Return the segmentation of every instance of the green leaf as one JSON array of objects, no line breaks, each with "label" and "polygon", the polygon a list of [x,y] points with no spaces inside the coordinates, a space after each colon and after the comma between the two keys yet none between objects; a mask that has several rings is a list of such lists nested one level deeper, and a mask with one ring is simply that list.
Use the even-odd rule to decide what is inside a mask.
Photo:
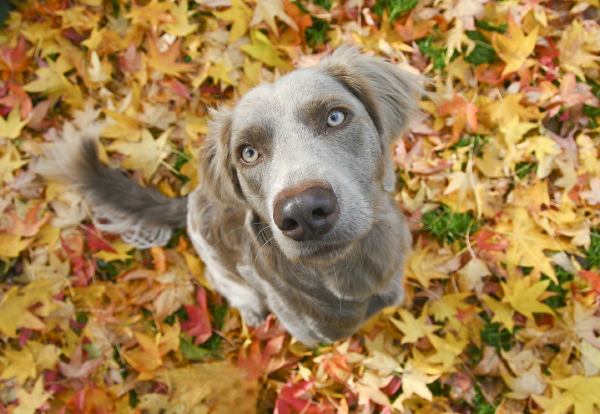
[{"label": "green leaf", "polygon": [[197,346],[193,344],[192,340],[186,336],[182,335],[180,337],[180,350],[183,356],[188,360],[195,361],[200,361],[212,355],[211,351]]},{"label": "green leaf", "polygon": [[467,37],[475,42],[475,47],[469,55],[465,57],[465,61],[475,65],[479,65],[485,63],[490,64],[498,61],[498,57],[495,51],[492,46],[489,42],[482,34],[477,31],[467,31],[466,33]]}]

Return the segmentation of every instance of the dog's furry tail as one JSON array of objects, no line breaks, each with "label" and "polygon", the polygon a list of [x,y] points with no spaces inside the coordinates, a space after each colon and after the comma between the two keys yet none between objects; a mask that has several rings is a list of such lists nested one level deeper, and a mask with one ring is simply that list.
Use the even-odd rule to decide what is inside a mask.
[{"label": "dog's furry tail", "polygon": [[158,190],[141,186],[118,170],[110,168],[102,163],[99,158],[97,142],[98,128],[85,128],[81,131],[66,122],[63,129],[62,137],[52,144],[48,145],[45,156],[35,168],[41,175],[70,184],[81,194],[90,207],[96,228],[107,232],[120,234],[126,242],[140,248],[163,245],[169,241],[172,229],[185,227],[187,212],[187,198],[169,198],[162,194]]}]

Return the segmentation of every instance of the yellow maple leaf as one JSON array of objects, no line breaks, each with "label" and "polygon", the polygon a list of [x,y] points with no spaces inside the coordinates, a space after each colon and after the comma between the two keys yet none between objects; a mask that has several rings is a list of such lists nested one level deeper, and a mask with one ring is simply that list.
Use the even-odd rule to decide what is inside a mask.
[{"label": "yellow maple leaf", "polygon": [[123,139],[129,141],[139,141],[142,132],[142,128],[138,120],[133,116],[136,115],[127,113],[132,111],[126,111],[126,113],[122,113],[107,109],[103,111],[107,116],[107,123],[101,134],[103,137],[117,139]]},{"label": "yellow maple leaf", "polygon": [[533,396],[534,400],[544,409],[544,412],[551,414],[558,414],[567,413],[572,406],[574,414],[592,414],[597,412],[594,408],[600,409],[600,380],[600,376],[586,377],[579,375],[574,375],[567,378],[550,381],[552,385],[552,397],[550,398],[543,396]]},{"label": "yellow maple leaf", "polygon": [[225,88],[227,85],[234,86],[238,83],[231,77],[231,76],[234,71],[234,68],[226,64],[223,59],[219,59],[214,62],[211,62],[207,73],[207,76],[211,78],[215,84],[221,83]]},{"label": "yellow maple leaf", "polygon": [[434,334],[429,334],[428,338],[435,349],[434,353],[427,356],[426,360],[428,364],[435,366],[437,365],[440,372],[446,372],[453,371],[457,359],[463,351],[468,342],[466,339],[460,338],[451,333],[447,333],[445,337],[438,336]]},{"label": "yellow maple leaf", "polygon": [[231,28],[229,31],[228,43],[233,43],[245,35],[248,29],[250,19],[252,16],[252,10],[245,4],[243,0],[232,0],[230,9],[219,12],[212,12],[216,17],[223,20],[228,21],[233,23]]},{"label": "yellow maple leaf", "polygon": [[0,117],[0,138],[13,139],[17,138],[20,136],[22,128],[26,125],[28,121],[27,119],[22,121],[20,115],[20,110],[18,105],[12,109],[7,118]]},{"label": "yellow maple leaf", "polygon": [[467,292],[460,292],[462,293],[447,294],[432,302],[430,308],[437,322],[442,322],[449,318],[451,325],[456,329],[458,329],[461,323],[456,319],[457,312],[462,309],[463,310],[469,308],[471,305],[465,303],[464,300],[468,297],[474,294]]},{"label": "yellow maple leaf", "polygon": [[568,244],[541,232],[524,207],[517,207],[508,210],[504,221],[497,226],[495,230],[500,234],[505,236],[509,242],[509,248],[506,256],[508,265],[515,267],[519,266],[532,267],[535,273],[543,272],[554,281],[558,284],[555,273],[554,268],[549,257],[545,255],[544,250],[555,251],[561,251],[570,247]]},{"label": "yellow maple leaf", "polygon": [[35,383],[30,393],[22,389],[17,389],[16,396],[19,402],[12,414],[33,414],[46,403],[46,402],[52,395],[51,393],[44,390],[44,383],[43,376],[40,376]]},{"label": "yellow maple leaf", "polygon": [[390,320],[398,330],[400,330],[404,335],[401,342],[404,344],[407,343],[416,343],[420,338],[424,337],[440,328],[438,326],[428,323],[428,320],[425,308],[421,315],[417,320],[407,309],[400,309],[399,312],[401,319],[390,318]]},{"label": "yellow maple leaf", "polygon": [[553,162],[557,155],[560,154],[561,150],[558,144],[551,139],[545,136],[536,136],[534,137],[530,137],[527,141],[529,152],[533,153],[538,161],[538,166],[536,170],[536,176],[540,179],[546,178],[551,172],[553,167]]},{"label": "yellow maple leaf", "polygon": [[126,351],[122,351],[123,358],[136,370],[140,373],[138,378],[139,380],[150,379],[154,378],[154,373],[163,363],[161,354],[159,348],[159,343],[156,339],[140,332],[135,332],[134,335],[138,343],[139,347]]},{"label": "yellow maple leaf", "polygon": [[519,277],[515,275],[510,277],[506,283],[501,283],[504,294],[502,301],[511,305],[513,309],[524,315],[529,319],[533,319],[533,313],[545,313],[553,315],[553,310],[547,305],[541,302],[539,298],[545,293],[550,281],[546,280],[536,282],[530,277]]},{"label": "yellow maple leaf", "polygon": [[0,233],[0,258],[13,258],[18,257],[21,252],[31,243],[31,239],[24,239],[20,236],[6,233]]},{"label": "yellow maple leaf", "polygon": [[558,45],[560,66],[567,72],[572,72],[580,78],[585,80],[585,75],[583,69],[596,67],[600,59],[600,29],[597,24],[584,27],[578,19],[574,19],[570,26],[562,32]]},{"label": "yellow maple leaf", "polygon": [[535,123],[527,122],[520,122],[517,116],[515,114],[509,121],[500,125],[500,131],[502,135],[507,154],[504,163],[507,165],[512,165],[519,157],[520,149],[517,145],[523,138],[526,133],[537,126]]},{"label": "yellow maple leaf", "polygon": [[155,140],[147,129],[143,129],[140,142],[124,142],[120,141],[112,143],[107,149],[120,152],[128,157],[121,164],[126,168],[136,170],[141,170],[145,179],[149,180],[163,160],[167,157],[170,152],[170,148],[167,141],[172,129],[169,129],[164,132]]},{"label": "yellow maple leaf", "polygon": [[169,11],[174,20],[175,21],[165,24],[165,31],[175,36],[186,36],[194,32],[198,29],[198,24],[191,24],[189,21],[189,16],[194,14],[194,10],[190,11],[188,9],[188,0],[180,0],[179,4],[171,3],[169,5]]},{"label": "yellow maple leaf", "polygon": [[284,61],[279,57],[279,53],[265,34],[258,30],[254,30],[250,32],[251,44],[248,44],[240,46],[241,50],[253,58],[262,62],[271,67],[278,67],[283,65]]},{"label": "yellow maple leaf", "polygon": [[508,304],[500,302],[491,297],[487,295],[483,295],[483,301],[490,309],[494,314],[492,322],[498,322],[505,326],[509,331],[512,331],[514,327],[514,321],[513,319],[514,311]]},{"label": "yellow maple leaf", "polygon": [[296,23],[285,13],[283,5],[283,0],[257,0],[253,18],[250,24],[252,26],[257,26],[260,22],[265,21],[272,31],[276,34],[278,34],[278,29],[275,21],[275,17],[278,18],[296,31],[298,30]]},{"label": "yellow maple leaf", "polygon": [[151,28],[155,29],[161,21],[167,20],[169,17],[168,12],[170,8],[170,4],[166,2],[161,2],[157,0],[152,0],[143,6],[140,6],[136,3],[133,4],[131,10],[124,16],[130,19],[132,23],[144,26],[150,24]]},{"label": "yellow maple leaf", "polygon": [[107,262],[121,260],[126,260],[132,257],[128,252],[134,248],[126,243],[120,242],[111,243],[111,247],[116,251],[114,252],[106,251],[104,250],[96,252],[93,255],[94,257],[99,258]]},{"label": "yellow maple leaf", "polygon": [[193,65],[186,63],[179,62],[181,39],[177,40],[163,51],[159,48],[158,44],[159,40],[154,37],[148,39],[147,45],[148,49],[147,60],[148,65],[154,69],[165,74],[175,76],[180,76],[185,72],[191,71],[193,69]]},{"label": "yellow maple leaf", "polygon": [[409,257],[406,269],[406,277],[416,280],[424,287],[428,287],[431,281],[435,279],[446,279],[449,277],[448,272],[443,270],[444,265],[454,258],[453,254],[446,252],[442,253],[434,250],[434,246],[431,245],[426,247],[418,249]]},{"label": "yellow maple leaf", "polygon": [[519,70],[524,65],[526,60],[535,48],[538,34],[538,26],[534,29],[526,36],[511,16],[508,23],[508,35],[506,36],[495,32],[492,38],[492,43],[498,55],[506,64],[506,66],[503,71],[503,75]]},{"label": "yellow maple leaf", "polygon": [[18,384],[24,384],[27,379],[36,377],[37,371],[34,357],[29,349],[14,350],[9,347],[4,350],[4,355],[0,360],[3,366],[3,370],[0,374],[0,379],[6,380],[14,378]]},{"label": "yellow maple leaf", "polygon": [[5,143],[5,153],[0,158],[0,183],[9,183],[13,181],[13,172],[21,167],[27,163],[26,161],[22,160],[19,151],[15,148],[9,143]]},{"label": "yellow maple leaf", "polygon": [[404,401],[416,395],[428,401],[432,401],[433,395],[431,391],[427,386],[439,378],[440,375],[429,375],[423,372],[408,362],[402,371],[402,394],[393,402],[393,408],[404,412]]}]

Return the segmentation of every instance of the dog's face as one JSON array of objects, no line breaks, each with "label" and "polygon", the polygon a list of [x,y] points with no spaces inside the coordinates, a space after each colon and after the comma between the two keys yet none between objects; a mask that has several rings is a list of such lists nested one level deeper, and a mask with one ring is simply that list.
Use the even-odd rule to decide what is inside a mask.
[{"label": "dog's face", "polygon": [[390,143],[405,127],[409,118],[415,111],[415,92],[419,87],[415,79],[382,60],[361,55],[356,50],[347,48],[337,52],[318,66],[294,71],[274,83],[258,86],[243,97],[234,109],[215,114],[203,159],[202,170],[218,197],[226,203],[243,203],[251,210],[260,230],[267,224],[274,240],[285,255],[291,259],[342,256],[351,244],[367,232],[378,218],[378,209],[386,193],[393,189],[394,175],[389,152]]}]

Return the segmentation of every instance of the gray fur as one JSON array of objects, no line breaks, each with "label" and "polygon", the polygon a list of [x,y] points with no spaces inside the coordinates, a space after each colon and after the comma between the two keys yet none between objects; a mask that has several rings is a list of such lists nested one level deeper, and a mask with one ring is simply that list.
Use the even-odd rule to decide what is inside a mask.
[{"label": "gray fur", "polygon": [[[403,297],[402,270],[405,256],[410,247],[411,236],[391,192],[395,178],[388,146],[417,113],[416,98],[420,92],[418,79],[377,58],[368,57],[351,48],[342,48],[316,67],[294,71],[272,84],[261,85],[246,94],[233,109],[222,109],[217,112],[206,141],[200,169],[205,178],[213,182],[200,185],[191,195],[189,203],[188,232],[197,250],[207,265],[208,275],[217,289],[242,312],[244,319],[254,323],[261,320],[268,309],[275,313],[287,329],[307,346],[330,341],[353,334],[367,318],[385,306],[399,304]],[[279,193],[309,181],[327,181],[338,198],[340,216],[332,231],[320,240],[297,242],[285,237],[273,222],[273,202]],[[348,121],[340,128],[324,128],[328,109],[341,108],[348,112]],[[260,162],[250,166],[239,161],[239,150],[243,144],[252,144],[261,154]]]},{"label": "gray fur", "polygon": [[124,175],[121,171],[110,168],[101,163],[98,156],[97,139],[98,131],[79,131],[68,123],[64,125],[62,139],[46,148],[46,157],[37,166],[38,172],[47,177],[57,179],[72,185],[81,193],[92,210],[96,226],[101,230],[121,234],[126,242],[140,248],[166,244],[170,237],[172,228],[185,227],[187,212],[187,198],[168,198],[155,189],[143,187]]},{"label": "gray fur", "polygon": [[[411,242],[411,236],[393,197],[395,179],[389,146],[417,113],[416,98],[421,90],[417,78],[380,59],[364,55],[352,48],[341,48],[317,66],[293,71],[272,84],[260,85],[244,96],[233,109],[222,108],[213,112],[208,135],[201,151],[200,172],[201,184],[188,198],[187,229],[194,246],[206,265],[206,274],[217,290],[238,308],[249,325],[259,324],[269,311],[273,311],[292,335],[309,346],[338,339],[353,334],[367,318],[386,306],[399,304],[403,297],[403,263]],[[151,227],[167,228],[179,225],[185,211],[181,200],[171,200],[126,181],[121,174],[100,165],[93,144],[83,144],[66,178],[75,183],[91,203],[101,203],[100,212],[117,210],[137,219],[125,224],[144,223]],[[295,241],[286,237],[273,222],[273,205],[277,195],[310,182],[321,182],[330,187],[338,198],[339,216],[329,233],[316,240]],[[262,155],[254,165],[244,164],[240,158],[240,147],[252,144]],[[333,109],[345,111],[347,119],[340,127],[326,127],[327,113]]]}]

